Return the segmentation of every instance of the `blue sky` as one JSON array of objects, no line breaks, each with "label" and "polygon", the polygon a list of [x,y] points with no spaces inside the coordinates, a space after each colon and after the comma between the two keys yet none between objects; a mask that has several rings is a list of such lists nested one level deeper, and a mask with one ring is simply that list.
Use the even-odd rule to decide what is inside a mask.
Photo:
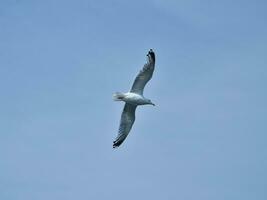
[{"label": "blue sky", "polygon": [[[267,143],[266,129],[267,97],[266,89],[267,81],[267,26],[266,1],[217,1],[173,0],[117,1],[56,0],[39,1],[27,0],[0,0],[0,7],[0,199],[14,200],[103,199],[135,199],[232,200],[267,200]],[[112,92],[129,90],[135,76],[145,62],[145,55],[150,48],[154,48],[157,58],[156,69],[153,78],[146,87],[145,96],[151,99],[157,106],[146,106],[137,109],[135,124],[129,136],[120,148],[112,150],[112,141],[116,136],[123,104],[112,100]]]}]

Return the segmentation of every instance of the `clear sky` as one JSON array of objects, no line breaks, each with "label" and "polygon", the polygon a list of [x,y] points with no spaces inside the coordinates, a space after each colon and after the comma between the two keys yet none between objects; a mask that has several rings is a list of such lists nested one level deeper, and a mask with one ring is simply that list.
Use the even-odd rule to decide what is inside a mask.
[{"label": "clear sky", "polygon": [[[103,0],[96,1],[82,0],[0,0],[0,188],[0,200],[7,200],[86,200],[90,199],[105,200],[169,199],[190,200],[267,200],[267,195],[267,91],[267,2],[263,0],[232,1],[160,0],[113,1]],[[145,96],[151,99],[157,106],[145,106],[137,109],[135,124],[129,136],[119,149],[112,149],[112,141],[116,137],[123,103],[112,101],[112,93],[118,91],[125,92],[129,90],[136,75],[146,61],[145,55],[150,48],[154,49],[157,58],[155,72],[145,91]]]}]

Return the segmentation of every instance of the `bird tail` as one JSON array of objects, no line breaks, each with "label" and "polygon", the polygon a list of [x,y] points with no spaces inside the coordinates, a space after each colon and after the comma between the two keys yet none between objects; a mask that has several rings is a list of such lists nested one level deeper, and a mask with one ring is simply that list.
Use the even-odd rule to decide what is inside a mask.
[{"label": "bird tail", "polygon": [[125,95],[125,94],[118,92],[117,92],[113,94],[113,100],[116,101],[122,101],[124,99]]}]

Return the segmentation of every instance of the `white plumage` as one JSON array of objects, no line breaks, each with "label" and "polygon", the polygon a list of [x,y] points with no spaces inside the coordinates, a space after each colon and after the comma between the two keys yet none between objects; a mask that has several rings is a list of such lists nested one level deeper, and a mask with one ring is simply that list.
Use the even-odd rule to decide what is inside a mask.
[{"label": "white plumage", "polygon": [[151,101],[143,96],[143,94],[144,88],[146,84],[152,77],[154,71],[155,63],[155,54],[152,49],[150,49],[147,55],[148,59],[147,63],[144,66],[135,79],[131,89],[130,92],[124,93],[120,93],[118,92],[113,95],[113,99],[116,101],[124,101],[125,105],[121,116],[120,124],[118,134],[116,138],[113,142],[113,148],[115,148],[121,145],[122,143],[126,138],[130,131],[135,120],[135,111],[137,106],[142,105],[154,105]]}]

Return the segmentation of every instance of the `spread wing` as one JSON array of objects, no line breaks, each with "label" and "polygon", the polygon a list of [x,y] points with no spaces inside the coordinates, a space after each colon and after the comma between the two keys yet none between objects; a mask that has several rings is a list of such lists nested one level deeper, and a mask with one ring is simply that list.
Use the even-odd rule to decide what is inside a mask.
[{"label": "spread wing", "polygon": [[118,135],[114,141],[113,142],[113,148],[115,148],[121,145],[124,140],[125,140],[131,129],[133,124],[134,124],[135,118],[135,111],[137,106],[126,103],[125,104],[121,117],[119,131]]},{"label": "spread wing", "polygon": [[154,71],[155,63],[155,55],[151,48],[147,55],[148,57],[148,61],[144,66],[143,68],[136,77],[131,89],[131,92],[136,93],[142,95],[143,95],[143,91],[146,84],[152,77]]}]

